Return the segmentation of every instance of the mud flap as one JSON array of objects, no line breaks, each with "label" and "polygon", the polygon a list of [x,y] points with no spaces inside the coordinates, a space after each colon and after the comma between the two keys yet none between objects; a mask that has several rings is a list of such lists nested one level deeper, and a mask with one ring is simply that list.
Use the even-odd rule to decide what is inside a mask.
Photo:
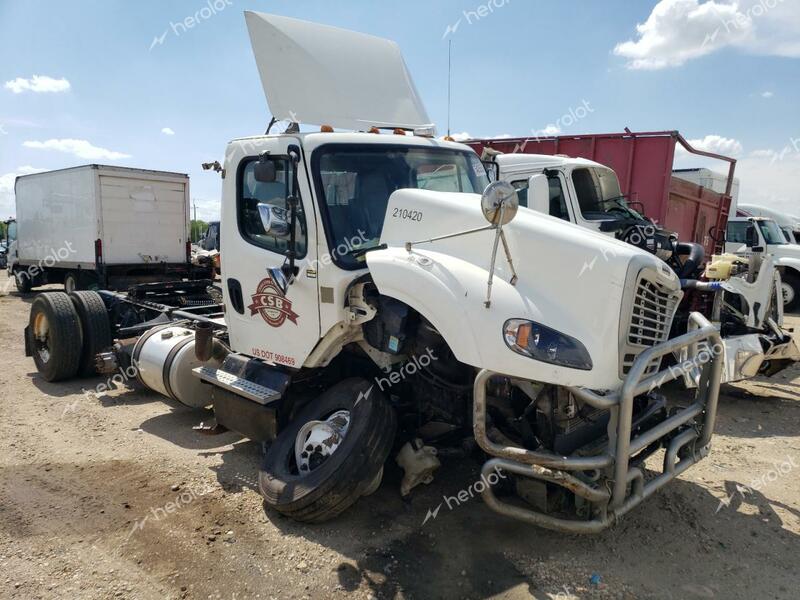
[{"label": "mud flap", "polygon": [[30,326],[26,326],[24,330],[24,339],[25,357],[33,357],[30,330]]}]

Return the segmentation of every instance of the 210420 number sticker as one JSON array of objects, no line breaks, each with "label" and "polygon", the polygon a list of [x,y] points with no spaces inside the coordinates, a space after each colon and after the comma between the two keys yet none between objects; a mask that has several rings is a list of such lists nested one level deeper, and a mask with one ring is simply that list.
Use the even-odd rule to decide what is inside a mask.
[{"label": "210420 number sticker", "polygon": [[398,208],[393,209],[392,217],[395,218],[404,219],[418,222],[422,221],[423,215],[421,211]]}]

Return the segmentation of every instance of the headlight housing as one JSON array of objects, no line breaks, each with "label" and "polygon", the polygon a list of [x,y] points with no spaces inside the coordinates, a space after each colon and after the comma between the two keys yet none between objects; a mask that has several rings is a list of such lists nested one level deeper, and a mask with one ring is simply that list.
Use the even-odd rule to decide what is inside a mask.
[{"label": "headlight housing", "polygon": [[519,354],[550,364],[582,370],[590,370],[594,367],[588,352],[583,344],[576,339],[545,326],[529,320],[521,319],[509,319],[504,325],[504,339],[508,347]]}]

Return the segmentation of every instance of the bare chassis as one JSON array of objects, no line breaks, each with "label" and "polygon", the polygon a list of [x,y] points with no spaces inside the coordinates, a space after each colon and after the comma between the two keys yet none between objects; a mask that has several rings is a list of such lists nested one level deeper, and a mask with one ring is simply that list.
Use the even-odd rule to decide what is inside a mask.
[{"label": "bare chassis", "polygon": [[[568,533],[597,533],[612,525],[615,521],[707,455],[715,423],[724,353],[707,350],[721,347],[720,334],[706,318],[696,312],[691,314],[689,332],[648,349],[638,356],[619,392],[605,396],[583,388],[569,388],[572,393],[593,407],[609,410],[608,443],[602,453],[589,456],[561,456],[545,451],[535,451],[496,443],[488,437],[486,428],[487,384],[496,373],[485,369],[479,373],[474,384],[474,436],[481,448],[492,457],[481,469],[485,478],[497,468],[522,476],[564,487],[590,504],[592,518],[587,520],[563,518],[532,509],[501,502],[490,486],[486,486],[482,495],[488,506],[499,513],[545,528]],[[645,369],[652,360],[688,347],[691,370],[700,373],[694,401],[657,425],[632,438],[633,398],[681,377],[686,368],[672,368],[644,377]],[[632,458],[674,432],[666,447],[662,473],[646,482],[642,468],[629,465]],[[569,472],[598,470],[605,475],[605,486],[593,485]],[[701,345],[706,348],[708,360],[702,360]]]}]

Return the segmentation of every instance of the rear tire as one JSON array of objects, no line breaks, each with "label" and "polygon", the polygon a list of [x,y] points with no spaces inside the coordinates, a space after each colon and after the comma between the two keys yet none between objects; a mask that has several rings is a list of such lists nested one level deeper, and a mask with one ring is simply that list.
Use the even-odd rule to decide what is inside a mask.
[{"label": "rear tire", "polygon": [[97,374],[95,355],[112,345],[112,338],[110,320],[104,303],[100,295],[93,291],[76,291],[69,294],[79,318],[83,336],[83,341],[78,374],[85,377],[89,377]]},{"label": "rear tire", "polygon": [[79,317],[69,296],[60,291],[37,295],[32,304],[30,316],[28,333],[30,337],[29,342],[37,369],[44,379],[52,382],[71,378],[77,373],[80,363],[82,347],[82,332]]},{"label": "rear tire", "polygon": [[785,287],[790,288],[790,294],[786,297],[786,289],[784,289],[785,298],[784,311],[794,313],[800,311],[800,275],[784,271],[782,275],[782,281]]},{"label": "rear tire", "polygon": [[14,271],[15,285],[18,292],[22,294],[26,294],[30,293],[33,287],[33,283],[31,277],[26,271],[18,270]]},{"label": "rear tire", "polygon": [[81,280],[81,276],[79,272],[71,271],[64,276],[64,289],[65,293],[70,294],[76,291],[83,289]]},{"label": "rear tire", "polygon": [[[369,491],[374,491],[375,483],[393,446],[396,428],[396,417],[393,409],[380,391],[374,389],[374,384],[360,378],[351,378],[334,385],[300,411],[270,447],[259,475],[259,486],[266,505],[300,522],[323,522],[336,517]],[[320,464],[306,474],[299,474],[294,454],[296,437],[308,421],[322,420],[342,409],[350,412],[350,424],[338,447]]]}]

